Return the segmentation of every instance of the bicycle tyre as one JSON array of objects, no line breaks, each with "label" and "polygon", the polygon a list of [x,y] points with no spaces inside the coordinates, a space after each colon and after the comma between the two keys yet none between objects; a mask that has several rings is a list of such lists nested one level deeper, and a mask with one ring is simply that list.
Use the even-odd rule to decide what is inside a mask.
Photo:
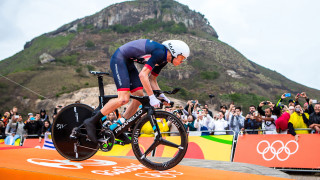
[{"label": "bicycle tyre", "polygon": [[[83,104],[78,103],[74,104],[71,104],[63,108],[57,115],[52,125],[52,138],[54,145],[56,149],[59,153],[61,155],[67,159],[75,161],[80,161],[85,160],[93,156],[97,152],[98,148],[98,144],[87,140],[85,137],[81,137],[77,140],[73,140],[69,138],[73,128],[80,126],[83,122],[87,118],[91,117],[94,110],[90,106]],[[77,153],[75,153],[75,145],[78,141],[82,147],[77,147]],[[84,128],[81,128],[81,132],[85,134],[86,132]],[[88,147],[90,148],[83,148]]]},{"label": "bicycle tyre", "polygon": [[[143,157],[146,148],[143,149],[143,145],[142,144],[143,138],[140,137],[142,133],[141,128],[148,125],[149,119],[147,116],[142,117],[137,123],[134,128],[132,136],[132,147],[134,154],[139,161],[145,166],[151,169],[156,170],[166,170],[172,168],[178,164],[184,157],[186,153],[188,145],[188,136],[185,128],[181,120],[171,113],[163,111],[155,111],[155,118],[164,118],[167,122],[171,121],[174,126],[176,126],[177,130],[178,130],[175,137],[178,138],[177,143],[178,141],[179,148],[177,148],[176,152],[170,160],[166,158],[162,158],[160,157],[156,159],[153,158],[152,155]],[[159,159],[166,161],[164,162],[159,162]],[[164,148],[159,148],[163,151]],[[172,146],[168,148],[173,148]],[[157,147],[158,148],[159,144]],[[161,145],[164,146],[166,145]]]}]

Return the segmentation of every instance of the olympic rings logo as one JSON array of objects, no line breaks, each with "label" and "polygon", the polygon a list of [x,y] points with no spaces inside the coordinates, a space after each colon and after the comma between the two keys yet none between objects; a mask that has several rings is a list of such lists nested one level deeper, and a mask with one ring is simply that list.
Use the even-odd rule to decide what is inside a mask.
[{"label": "olympic rings logo", "polygon": [[[257,152],[260,154],[262,154],[262,156],[266,161],[270,161],[276,157],[279,161],[283,161],[287,160],[290,156],[291,155],[295,154],[298,151],[299,147],[298,143],[296,141],[292,140],[288,141],[284,146],[284,143],[280,140],[278,140],[274,141],[270,146],[270,143],[266,140],[262,140],[264,141],[260,141],[257,146]],[[295,144],[296,147],[294,151],[290,152],[292,151],[288,148],[288,145],[291,143]],[[261,152],[259,148],[262,143],[266,143],[267,145],[267,147],[262,151]],[[279,157],[279,153],[280,155],[283,151],[288,155],[284,158]],[[265,156],[269,151],[274,155],[270,158],[268,158]],[[273,146],[278,143],[282,145],[281,146],[277,151],[276,148]]]}]

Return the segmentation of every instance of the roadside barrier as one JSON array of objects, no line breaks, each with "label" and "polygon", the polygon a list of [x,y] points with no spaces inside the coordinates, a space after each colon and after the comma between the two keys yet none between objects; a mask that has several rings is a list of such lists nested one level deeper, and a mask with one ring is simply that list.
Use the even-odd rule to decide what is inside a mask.
[{"label": "roadside barrier", "polygon": [[[317,151],[320,147],[320,133],[310,134],[299,134],[299,141],[295,141],[293,136],[289,134],[263,134],[268,131],[264,129],[256,129],[254,130],[246,130],[237,134],[238,138],[235,137],[235,132],[230,130],[218,131],[192,131],[188,132],[189,136],[189,147],[187,152],[185,158],[189,158],[210,160],[229,161],[240,162],[260,165],[288,171],[292,170],[299,171],[307,171],[320,172],[320,156],[317,156],[318,152]],[[130,144],[122,146],[122,145],[115,144],[113,151],[107,152],[98,151],[97,155],[110,156],[134,156]],[[45,140],[39,141],[38,135],[29,135],[23,142],[23,146],[30,147],[43,148]],[[155,154],[154,157],[169,157],[176,152],[168,149],[164,149],[161,154]],[[226,132],[232,135],[211,135],[199,136],[203,133],[211,133],[214,132]],[[153,139],[153,137],[145,137],[143,141],[147,142]],[[258,131],[260,134],[245,134],[251,131]],[[314,133],[309,127],[305,129],[294,129],[297,130],[308,130]],[[166,136],[163,138],[174,138],[174,136]],[[175,134],[175,132],[163,132],[169,134]]]},{"label": "roadside barrier", "polygon": [[[234,158],[233,161],[260,165],[270,167],[272,167],[283,170],[288,170],[293,169],[296,171],[302,170],[305,171],[319,171],[320,165],[320,156],[317,155],[320,147],[320,134],[298,134],[299,136],[298,141],[295,141],[295,137],[290,134],[249,134],[245,135],[239,135],[236,145]],[[309,129],[295,129],[298,130],[311,130]]]}]

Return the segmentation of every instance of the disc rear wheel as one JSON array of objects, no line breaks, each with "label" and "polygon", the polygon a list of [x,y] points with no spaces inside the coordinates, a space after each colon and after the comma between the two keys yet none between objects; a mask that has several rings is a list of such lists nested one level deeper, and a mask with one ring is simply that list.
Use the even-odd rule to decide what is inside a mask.
[{"label": "disc rear wheel", "polygon": [[[93,109],[87,105],[83,104],[77,104],[72,104],[67,106],[60,111],[57,116],[53,123],[52,128],[52,139],[56,149],[62,156],[70,160],[81,161],[89,158],[95,154],[99,148],[98,144],[92,142],[85,136],[78,137],[77,139],[70,139],[70,135],[72,131],[75,127],[79,127],[83,122],[86,119],[92,116]],[[86,131],[84,127],[79,128],[79,133],[86,134]]]}]

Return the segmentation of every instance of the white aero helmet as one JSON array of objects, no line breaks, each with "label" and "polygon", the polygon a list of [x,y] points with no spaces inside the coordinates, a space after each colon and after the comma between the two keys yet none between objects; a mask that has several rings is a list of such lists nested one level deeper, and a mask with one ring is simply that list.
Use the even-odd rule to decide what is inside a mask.
[{"label": "white aero helmet", "polygon": [[173,57],[177,57],[178,55],[182,55],[187,59],[190,54],[190,50],[188,45],[184,42],[180,40],[167,40],[162,43],[171,53]]}]

